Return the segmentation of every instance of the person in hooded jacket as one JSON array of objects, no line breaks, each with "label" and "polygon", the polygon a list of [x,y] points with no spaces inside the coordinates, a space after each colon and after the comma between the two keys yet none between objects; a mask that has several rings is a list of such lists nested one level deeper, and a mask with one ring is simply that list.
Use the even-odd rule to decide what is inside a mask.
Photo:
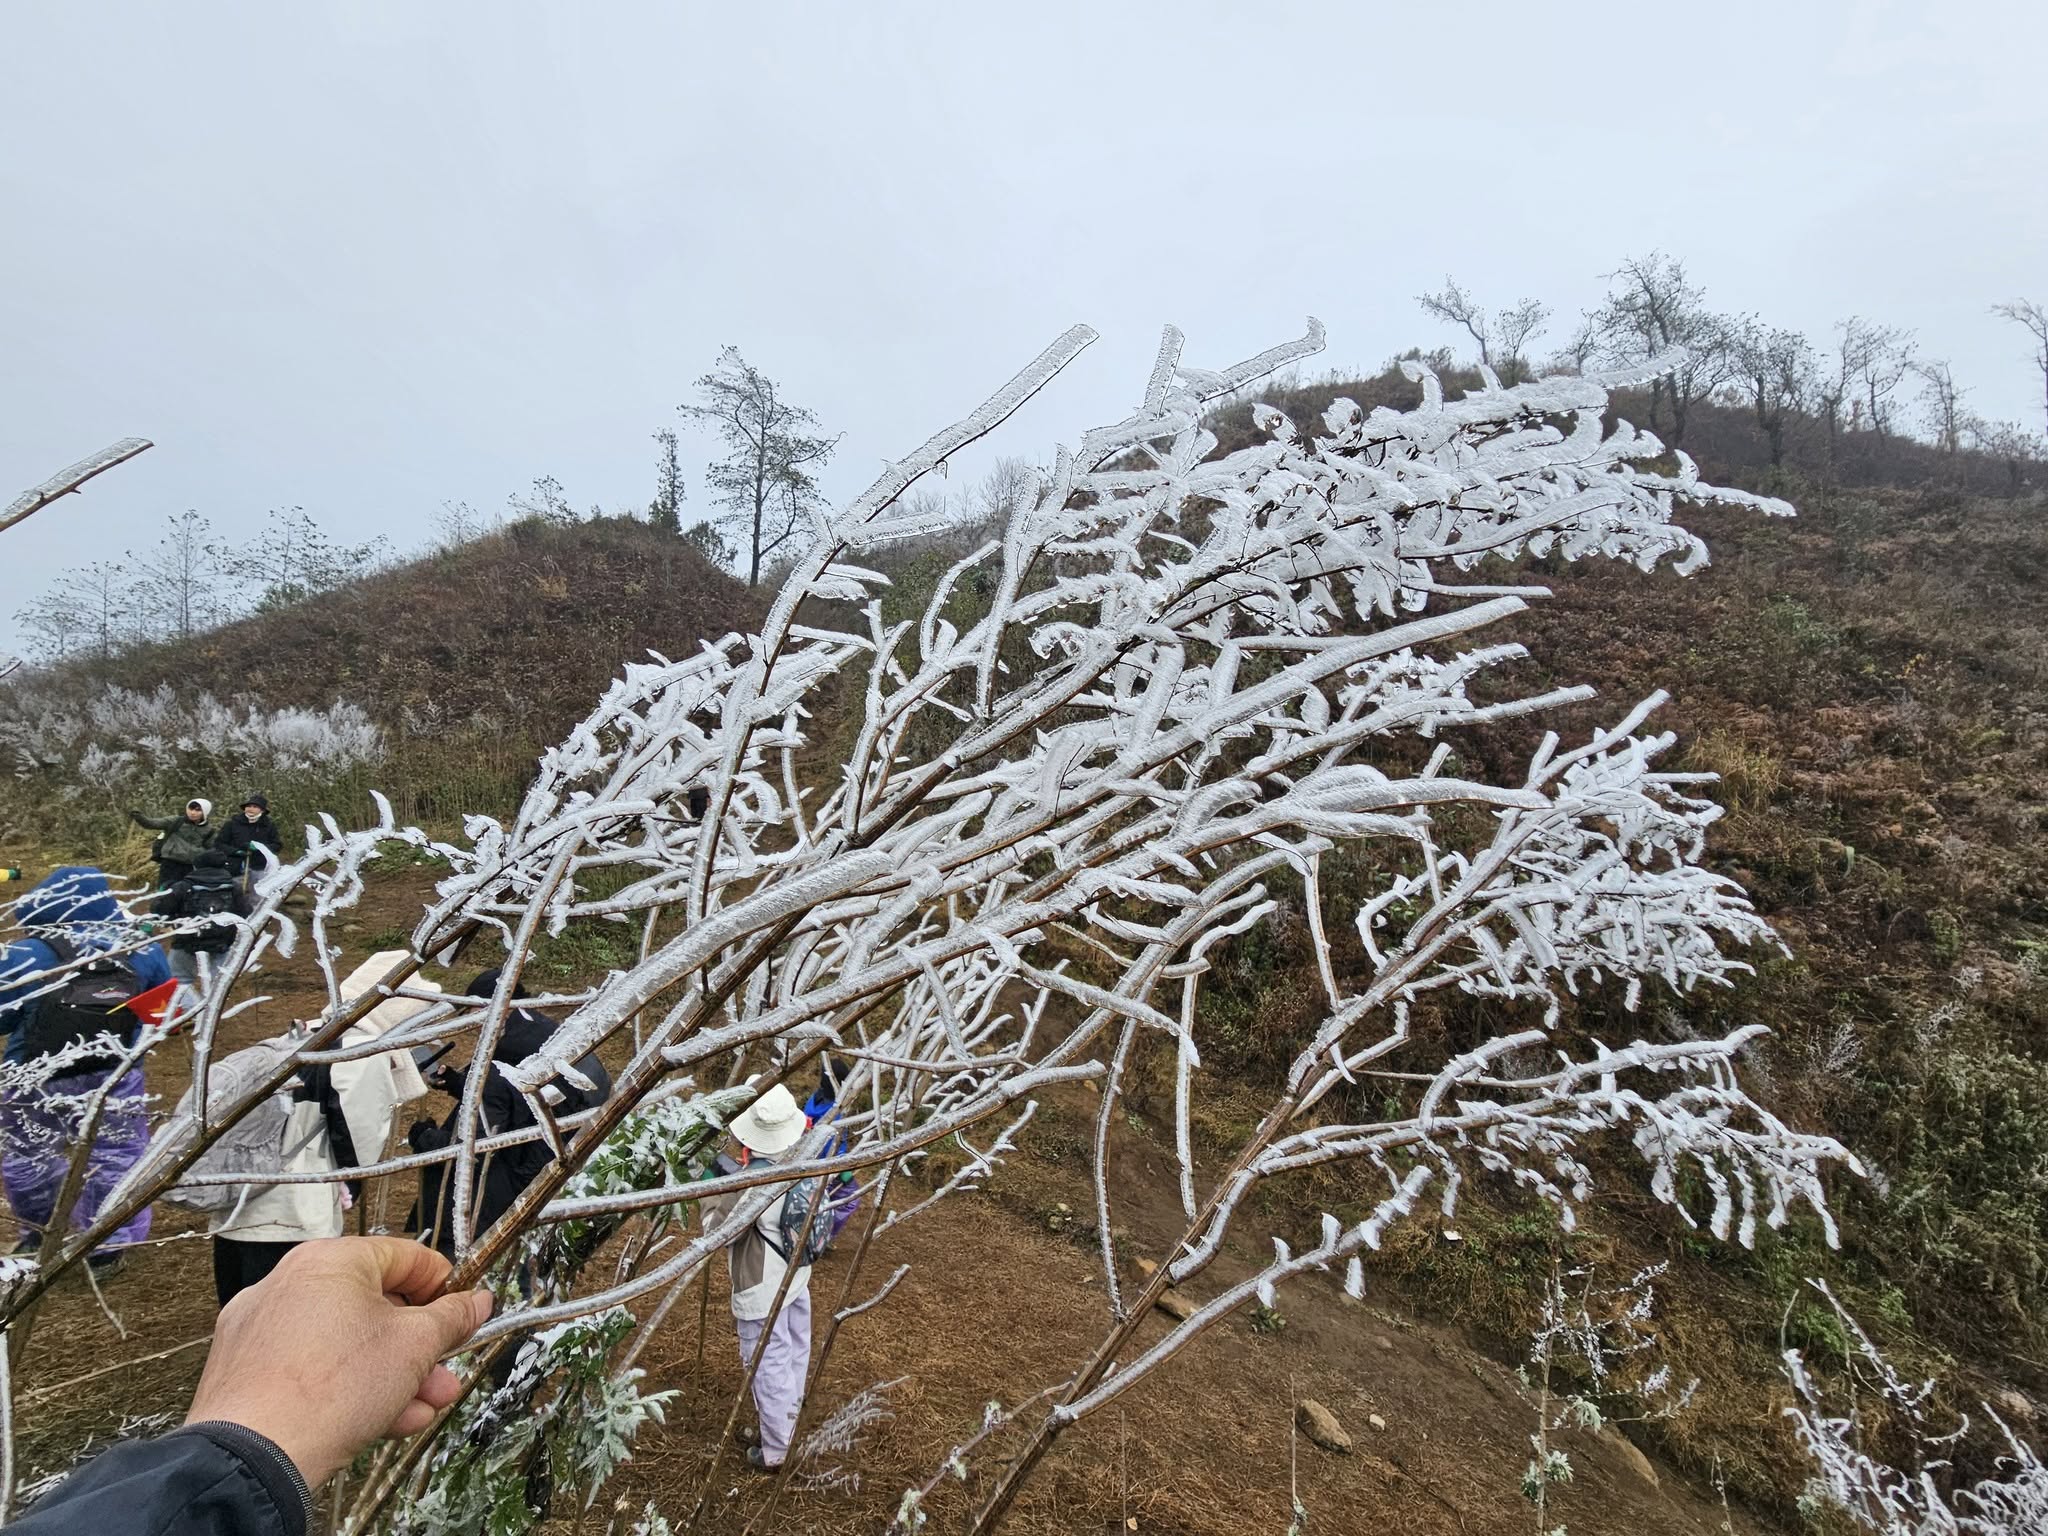
[{"label": "person in hooded jacket", "polygon": [[159,865],[159,888],[166,889],[188,875],[199,854],[212,844],[216,831],[210,824],[212,801],[196,797],[188,802],[180,814],[153,818],[133,807],[127,813],[136,824],[162,834],[151,852]]},{"label": "person in hooded jacket", "polygon": [[[6,1035],[5,1062],[26,1065],[42,1052],[35,1030],[41,1007],[50,996],[36,976],[83,953],[117,951],[139,989],[153,988],[172,979],[169,964],[157,944],[128,948],[136,934],[102,870],[66,865],[34,886],[15,904],[15,919],[27,936],[0,947],[0,1031]],[[0,1177],[9,1206],[26,1231],[20,1248],[35,1249],[52,1216],[78,1133],[79,1103],[115,1076],[115,1066],[90,1064],[33,1085],[12,1085],[0,1091]],[[83,1230],[97,1217],[103,1199],[144,1151],[149,1135],[143,1071],[139,1064],[122,1073],[111,1087],[88,1157],[82,1190],[72,1213],[72,1226]],[[117,1261],[119,1247],[142,1240],[150,1228],[147,1206],[112,1233],[90,1262],[103,1267]],[[134,1012],[118,1008],[108,1016],[107,1033],[132,1046],[142,1021]]]},{"label": "person in hooded jacket", "polygon": [[237,873],[243,877],[245,887],[252,887],[261,862],[254,854],[254,846],[261,845],[275,858],[282,861],[282,837],[270,814],[267,798],[260,793],[253,793],[243,801],[240,815],[229,819],[216,836],[214,846],[227,852]]},{"label": "person in hooded jacket", "polygon": [[[540,1050],[561,1026],[559,1021],[535,1010],[516,1007],[509,1012],[490,1062],[472,1061],[466,1070],[438,1069],[427,1078],[432,1086],[457,1098],[457,1105],[442,1122],[416,1120],[407,1136],[413,1151],[437,1150],[457,1143],[460,1132],[460,1101],[468,1075],[481,1067],[486,1073],[480,1093],[479,1138],[527,1129],[538,1124],[526,1099],[490,1063],[517,1065]],[[481,1155],[471,1231],[486,1232],[554,1157],[545,1140],[538,1137],[519,1145]],[[422,1170],[420,1198],[408,1229],[432,1234],[433,1246],[452,1256],[454,1239],[449,1207],[453,1164],[440,1162]],[[594,1054],[580,1059],[576,1070],[593,1084],[588,1091],[563,1077],[554,1082],[565,1096],[552,1110],[559,1120],[599,1105],[611,1095],[611,1080]],[[493,967],[472,980],[465,992],[472,998],[490,998],[497,990],[501,971]],[[522,985],[512,991],[515,1001],[529,996]]]}]

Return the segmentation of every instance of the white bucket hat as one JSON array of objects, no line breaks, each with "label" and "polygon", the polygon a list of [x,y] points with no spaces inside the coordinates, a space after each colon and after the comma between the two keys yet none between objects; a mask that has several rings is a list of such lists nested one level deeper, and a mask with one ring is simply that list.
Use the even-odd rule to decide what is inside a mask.
[{"label": "white bucket hat", "polygon": [[771,1157],[786,1151],[800,1140],[807,1127],[803,1110],[786,1087],[777,1084],[759,1097],[756,1102],[730,1123],[729,1131],[742,1145],[756,1155]]}]

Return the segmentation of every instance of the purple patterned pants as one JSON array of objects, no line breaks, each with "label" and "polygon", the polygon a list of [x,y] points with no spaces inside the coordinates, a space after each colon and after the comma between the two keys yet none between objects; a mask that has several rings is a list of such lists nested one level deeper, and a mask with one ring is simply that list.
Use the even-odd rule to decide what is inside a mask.
[{"label": "purple patterned pants", "polygon": [[[107,1079],[103,1072],[53,1078],[46,1085],[0,1101],[0,1182],[15,1217],[28,1229],[40,1231],[51,1219],[81,1124],[83,1101]],[[107,1098],[96,1138],[88,1156],[84,1187],[71,1215],[74,1231],[90,1225],[107,1194],[143,1153],[150,1137],[142,1071],[138,1066],[121,1077]],[[143,1240],[150,1228],[151,1211],[146,1207],[113,1233],[101,1250]]]}]

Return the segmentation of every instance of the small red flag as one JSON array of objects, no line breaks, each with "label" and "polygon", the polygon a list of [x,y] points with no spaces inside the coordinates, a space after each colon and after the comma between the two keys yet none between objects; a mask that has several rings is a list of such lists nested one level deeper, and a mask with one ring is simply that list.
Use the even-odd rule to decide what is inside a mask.
[{"label": "small red flag", "polygon": [[112,1012],[125,1008],[133,1012],[146,1023],[154,1026],[161,1022],[177,993],[179,984],[175,978],[141,993],[116,1007]]}]

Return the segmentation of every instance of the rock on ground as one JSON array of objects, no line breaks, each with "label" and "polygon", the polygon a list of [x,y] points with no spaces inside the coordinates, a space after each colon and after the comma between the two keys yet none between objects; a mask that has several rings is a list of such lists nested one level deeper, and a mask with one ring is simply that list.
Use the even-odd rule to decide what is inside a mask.
[{"label": "rock on ground", "polygon": [[1315,1444],[1327,1450],[1341,1454],[1349,1454],[1353,1445],[1351,1437],[1327,1407],[1312,1399],[1304,1399],[1297,1406],[1297,1421],[1304,1434]]}]

